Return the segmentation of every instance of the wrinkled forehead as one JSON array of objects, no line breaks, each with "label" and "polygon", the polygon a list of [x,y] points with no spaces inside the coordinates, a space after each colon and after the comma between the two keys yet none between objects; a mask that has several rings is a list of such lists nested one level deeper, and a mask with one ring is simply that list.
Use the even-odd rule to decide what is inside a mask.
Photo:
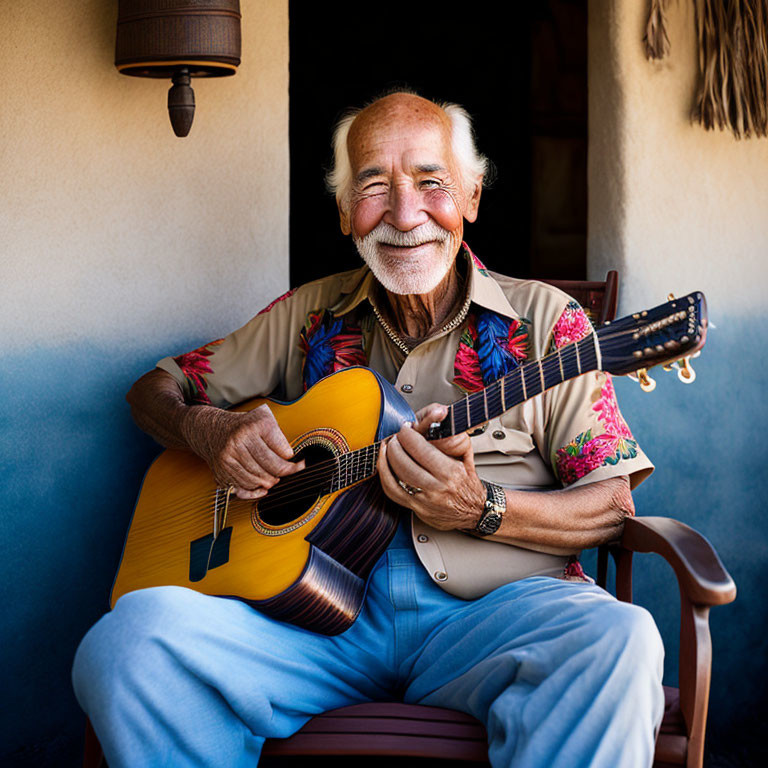
[{"label": "wrinkled forehead", "polygon": [[408,96],[404,98],[389,97],[376,102],[362,111],[353,122],[348,135],[347,145],[352,168],[356,170],[364,163],[372,160],[378,154],[412,150],[431,151],[443,154],[450,154],[451,127],[449,118],[438,106],[424,99]]}]

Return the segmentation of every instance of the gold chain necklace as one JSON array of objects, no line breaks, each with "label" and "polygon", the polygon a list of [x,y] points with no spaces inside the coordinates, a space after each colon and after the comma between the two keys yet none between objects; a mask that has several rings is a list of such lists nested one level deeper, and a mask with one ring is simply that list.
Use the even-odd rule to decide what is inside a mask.
[{"label": "gold chain necklace", "polygon": [[[375,304],[371,300],[371,305],[376,318],[391,341],[403,352],[405,356],[408,356],[411,350],[404,340],[395,332],[382,316]],[[439,332],[440,333],[452,331],[462,323],[466,317],[471,303],[471,297],[467,285],[467,294],[463,304],[456,316],[442,327]]]}]

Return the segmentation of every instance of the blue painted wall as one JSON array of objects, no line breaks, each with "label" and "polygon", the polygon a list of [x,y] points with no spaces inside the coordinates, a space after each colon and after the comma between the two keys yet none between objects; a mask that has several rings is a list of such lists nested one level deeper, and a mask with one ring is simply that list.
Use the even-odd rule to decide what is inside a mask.
[{"label": "blue painted wall", "polygon": [[3,711],[0,720],[0,764],[26,766],[76,766],[81,756],[84,721],[71,689],[70,668],[76,645],[89,626],[108,608],[108,596],[134,500],[146,466],[159,448],[133,426],[124,396],[132,381],[167,351],[159,350],[127,351],[82,345],[63,348],[40,348],[4,356],[0,373],[0,432],[0,496],[3,513],[0,559],[3,614],[1,642],[3,661]]},{"label": "blue painted wall", "polygon": [[[615,385],[625,417],[658,469],[634,494],[638,514],[671,516],[690,525],[709,538],[738,586],[736,602],[712,609],[710,619],[713,642],[713,671],[708,732],[709,761],[712,766],[751,766],[768,757],[763,730],[768,707],[768,635],[768,597],[764,583],[768,559],[768,475],[761,445],[768,430],[765,384],[768,379],[765,344],[768,333],[768,317],[749,318],[719,315],[700,357],[694,363],[698,379],[691,385],[681,384],[674,373],[652,372],[658,384],[655,392],[647,394],[625,377]],[[665,684],[677,685],[679,638],[679,603],[677,586],[671,568],[657,555],[635,555],[633,575],[635,601],[653,612],[666,644]]]}]

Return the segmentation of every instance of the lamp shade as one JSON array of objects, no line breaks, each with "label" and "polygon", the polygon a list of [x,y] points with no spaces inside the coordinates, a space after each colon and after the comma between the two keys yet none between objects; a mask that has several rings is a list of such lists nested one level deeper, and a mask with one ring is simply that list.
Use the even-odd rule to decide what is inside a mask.
[{"label": "lamp shade", "polygon": [[233,75],[240,63],[241,43],[239,0],[119,0],[115,62],[118,71],[123,74],[141,77],[171,78],[174,84],[168,93],[168,105],[174,132],[179,136],[187,136],[194,113],[194,95],[189,84],[191,77],[215,77]]}]

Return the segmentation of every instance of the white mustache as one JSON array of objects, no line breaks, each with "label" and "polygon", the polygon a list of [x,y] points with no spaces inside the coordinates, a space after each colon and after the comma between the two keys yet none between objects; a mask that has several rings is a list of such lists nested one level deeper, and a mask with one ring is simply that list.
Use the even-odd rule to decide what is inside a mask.
[{"label": "white mustache", "polygon": [[400,247],[414,247],[433,241],[443,242],[449,236],[449,232],[435,223],[430,221],[408,231],[402,231],[382,220],[364,239],[382,244]]}]

